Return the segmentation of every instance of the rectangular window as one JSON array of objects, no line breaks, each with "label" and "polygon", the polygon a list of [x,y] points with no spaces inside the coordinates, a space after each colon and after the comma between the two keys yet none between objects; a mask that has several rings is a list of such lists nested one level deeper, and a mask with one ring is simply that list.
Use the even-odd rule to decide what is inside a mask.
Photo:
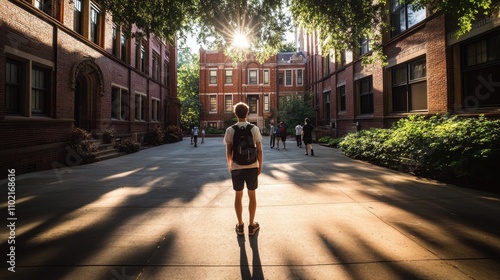
[{"label": "rectangular window", "polygon": [[292,86],[292,70],[285,70],[285,86]]},{"label": "rectangular window", "polygon": [[152,99],[152,114],[151,119],[152,121],[157,122],[159,121],[160,105],[160,100],[158,99]]},{"label": "rectangular window", "polygon": [[269,110],[270,112],[270,97],[267,93],[265,96],[264,94],[264,111],[268,112]]},{"label": "rectangular window", "polygon": [[120,57],[123,62],[126,62],[127,52],[127,42],[125,33],[124,33],[122,29],[120,32],[120,44],[121,48],[120,53]]},{"label": "rectangular window", "polygon": [[135,97],[135,120],[143,121],[145,120],[145,116],[146,96],[142,94],[136,94]]},{"label": "rectangular window", "polygon": [[392,71],[392,96],[393,112],[407,112],[423,110],[427,110],[427,92],[426,69],[426,59],[420,59],[395,67]]},{"label": "rectangular window", "polygon": [[119,46],[120,42],[118,38],[118,27],[114,24],[113,23],[112,30],[112,54],[115,56],[119,56]]},{"label": "rectangular window", "polygon": [[466,108],[475,108],[500,107],[500,80],[500,33],[497,32],[487,37],[483,37],[476,41],[463,46],[462,51],[464,61],[462,69],[463,91],[463,106]]},{"label": "rectangular window", "polygon": [[155,52],[153,52],[152,59],[152,78],[157,81],[161,80],[160,79],[160,69],[161,71],[160,63],[160,55]]},{"label": "rectangular window", "polygon": [[324,117],[325,123],[330,123],[331,113],[331,93],[330,91],[323,93],[323,103],[324,109],[323,107]]},{"label": "rectangular window", "polygon": [[356,83],[356,88],[358,92],[359,96],[360,108],[360,114],[373,114],[373,93],[372,76],[357,80]]},{"label": "rectangular window", "polygon": [[297,69],[297,86],[302,86],[303,82],[303,73],[302,69]]},{"label": "rectangular window", "polygon": [[92,3],[90,11],[90,40],[96,44],[99,44],[99,40],[100,32],[99,33],[100,25],[100,11],[98,7]]},{"label": "rectangular window", "polygon": [[74,9],[73,26],[73,30],[78,33],[81,34],[83,34],[83,28],[82,30],[83,24],[83,0],[75,0],[74,3]]},{"label": "rectangular window", "polygon": [[145,64],[146,54],[145,41],[141,40],[138,40],[136,43],[136,69],[144,73],[145,71]]},{"label": "rectangular window", "polygon": [[21,99],[22,101],[21,94],[21,63],[11,60],[7,60],[6,67],[6,114],[21,114]]},{"label": "rectangular window", "polygon": [[248,84],[255,85],[259,84],[258,83],[258,70],[252,69],[248,71]]},{"label": "rectangular window", "polygon": [[283,85],[283,73],[279,73],[278,76],[278,83],[279,85]]},{"label": "rectangular window", "polygon": [[360,42],[360,55],[362,55],[366,54],[371,51],[369,43],[369,39],[365,36],[364,35]]},{"label": "rectangular window", "polygon": [[225,70],[225,84],[229,84],[227,85],[233,84],[233,70]]},{"label": "rectangular window", "polygon": [[41,10],[45,13],[55,18],[56,19],[61,20],[61,9],[60,0],[36,0],[35,3],[35,7]]},{"label": "rectangular window", "polygon": [[121,115],[120,116],[120,111],[121,103],[120,105],[121,100],[120,95],[120,89],[115,87],[112,87],[112,92],[111,113],[111,118],[114,119],[120,119]]},{"label": "rectangular window", "polygon": [[323,57],[322,61],[323,65],[323,77],[325,77],[329,75],[330,73],[330,55],[326,55],[328,56]]},{"label": "rectangular window", "polygon": [[33,67],[32,72],[32,77],[31,106],[32,114],[48,114],[47,110],[49,93],[49,86],[50,82],[49,78],[50,76],[49,71],[38,67]]},{"label": "rectangular window", "polygon": [[346,111],[346,92],[345,85],[344,85],[337,88],[337,94],[339,102],[337,103],[339,104],[338,107],[339,112]]},{"label": "rectangular window", "polygon": [[426,11],[425,7],[418,10],[414,10],[414,6],[411,2],[413,0],[407,0],[403,2],[403,4],[401,0],[390,0],[391,24],[393,28],[392,36],[395,36],[403,32],[412,27],[426,18]]},{"label": "rectangular window", "polygon": [[225,98],[225,111],[228,112],[232,112],[233,110],[233,105],[232,96],[230,95],[226,95]]},{"label": "rectangular window", "polygon": [[116,87],[112,87],[112,96],[111,113],[111,117],[112,119],[123,120],[128,120],[129,110],[129,98],[128,91],[124,89]]},{"label": "rectangular window", "polygon": [[216,85],[217,83],[217,70],[209,70],[209,84],[212,85]]},{"label": "rectangular window", "polygon": [[217,111],[217,102],[216,97],[215,95],[211,95],[210,97],[209,112],[214,113],[218,112]]},{"label": "rectangular window", "polygon": [[164,84],[167,86],[169,86],[169,76],[170,72],[169,63],[166,61],[164,61]]},{"label": "rectangular window", "polygon": [[249,99],[249,113],[252,114],[257,114],[258,108],[258,98],[255,96],[250,96]]},{"label": "rectangular window", "polygon": [[265,69],[267,70],[263,70],[263,83],[264,85],[268,85],[270,82],[270,74],[269,70]]}]

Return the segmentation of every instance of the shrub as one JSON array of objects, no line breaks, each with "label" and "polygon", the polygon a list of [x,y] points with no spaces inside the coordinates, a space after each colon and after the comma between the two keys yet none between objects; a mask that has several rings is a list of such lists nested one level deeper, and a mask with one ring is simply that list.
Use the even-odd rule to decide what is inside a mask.
[{"label": "shrub", "polygon": [[144,142],[147,144],[155,146],[160,145],[165,143],[165,131],[161,126],[157,125],[154,129],[146,134],[144,138]]},{"label": "shrub", "polygon": [[344,138],[332,138],[328,140],[327,144],[332,147],[337,148],[338,148],[339,144],[343,139]]},{"label": "shrub", "polygon": [[181,128],[177,126],[173,125],[171,125],[167,127],[165,131],[165,142],[168,143],[172,143],[176,142],[181,141],[184,135],[184,134]]},{"label": "shrub", "polygon": [[206,130],[206,134],[224,134],[225,132],[225,130],[224,129],[220,129],[212,127],[208,127]]},{"label": "shrub", "polygon": [[81,128],[74,128],[70,134],[70,146],[81,158],[81,164],[91,163],[96,161],[96,157],[95,152],[97,152],[97,147],[92,141],[92,135],[87,131]]},{"label": "shrub", "polygon": [[318,139],[319,144],[320,143],[322,143],[327,144],[332,138],[329,136],[324,136]]},{"label": "shrub", "polygon": [[436,115],[429,118],[417,115],[412,115],[400,120],[391,129],[379,129],[363,130],[357,133],[348,134],[338,145],[347,156],[368,161],[377,164],[397,169],[406,169],[415,174],[460,184],[461,183],[477,185],[500,182],[499,177],[494,173],[500,162],[500,120],[490,120],[483,116],[472,118],[444,115]]},{"label": "shrub", "polygon": [[141,144],[131,138],[125,138],[119,145],[119,150],[123,152],[130,153],[138,152],[141,148]]}]

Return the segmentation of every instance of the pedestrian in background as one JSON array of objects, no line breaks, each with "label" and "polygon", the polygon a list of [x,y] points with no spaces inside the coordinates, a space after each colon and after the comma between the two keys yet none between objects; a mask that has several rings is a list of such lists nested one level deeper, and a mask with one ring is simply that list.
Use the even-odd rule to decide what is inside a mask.
[{"label": "pedestrian in background", "polygon": [[280,122],[278,127],[277,130],[277,150],[279,150],[280,142],[280,141],[283,142],[283,149],[286,150],[286,138],[287,134],[286,132],[286,128],[283,123],[284,122]]},{"label": "pedestrian in background", "polygon": [[302,135],[302,131],[303,127],[302,127],[299,122],[295,128],[295,134],[296,138],[297,146],[298,147],[302,148],[302,140],[301,142]]},{"label": "pedestrian in background", "polygon": [[199,129],[196,125],[193,129],[193,135],[194,147],[197,147],[197,142],[199,131]]},{"label": "pedestrian in background", "polygon": [[306,152],[305,150],[305,155],[308,155],[308,151],[310,150],[311,156],[314,156],[314,153],[312,145],[312,132],[314,128],[310,123],[310,121],[307,117],[305,120],[305,124],[302,130],[302,139],[305,145]]},{"label": "pedestrian in background", "polygon": [[276,133],[276,126],[274,126],[271,122],[270,124],[270,148],[273,149],[275,145]]},{"label": "pedestrian in background", "polygon": [[204,142],[205,134],[205,130],[206,129],[202,128],[201,135],[202,135],[202,139],[201,143],[203,144]]},{"label": "pedestrian in background", "polygon": [[191,136],[190,134],[191,138],[191,145],[193,145],[193,140],[194,136],[193,138],[194,127],[191,128],[191,134],[190,132]]}]

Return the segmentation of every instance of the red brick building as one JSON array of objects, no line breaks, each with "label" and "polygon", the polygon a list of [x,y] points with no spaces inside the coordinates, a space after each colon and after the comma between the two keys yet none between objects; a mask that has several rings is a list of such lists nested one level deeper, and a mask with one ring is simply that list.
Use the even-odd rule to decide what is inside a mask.
[{"label": "red brick building", "polygon": [[255,124],[263,130],[269,122],[276,122],[272,110],[278,108],[280,100],[288,96],[304,94],[305,57],[302,53],[280,53],[261,63],[254,59],[250,59],[244,62],[235,64],[221,51],[213,51],[200,49],[200,74],[199,97],[203,107],[200,125],[204,127],[225,128],[231,124],[234,117],[233,106],[240,101],[248,104],[250,108],[248,121]]},{"label": "red brick building", "polygon": [[113,22],[112,18],[101,10],[99,1],[85,0],[64,1],[56,0],[38,0],[20,1],[0,1],[0,30],[3,35],[0,40],[0,135],[1,169],[15,168],[17,173],[50,168],[68,164],[68,137],[73,127],[83,128],[98,136],[106,129],[114,128],[119,136],[143,135],[158,125],[179,125],[180,106],[176,94],[176,50],[174,46],[156,37],[135,39],[127,38],[121,26]]},{"label": "red brick building", "polygon": [[306,73],[305,81],[307,89],[315,94],[315,105],[317,109],[317,125],[324,133],[333,136],[341,136],[348,132],[373,127],[388,127],[397,120],[409,114],[419,114],[432,115],[438,113],[450,113],[471,116],[481,114],[494,117],[500,116],[500,19],[497,14],[481,19],[474,24],[472,31],[457,39],[452,29],[447,29],[447,26],[454,26],[444,15],[432,15],[425,9],[413,12],[410,0],[402,4],[397,0],[392,0],[387,2],[390,9],[389,17],[394,30],[383,38],[383,51],[387,56],[387,66],[376,65],[364,66],[361,61],[362,57],[371,53],[367,40],[363,41],[359,50],[338,52],[323,56],[318,48],[318,38],[313,34],[300,33],[297,37],[300,48],[307,54]]}]

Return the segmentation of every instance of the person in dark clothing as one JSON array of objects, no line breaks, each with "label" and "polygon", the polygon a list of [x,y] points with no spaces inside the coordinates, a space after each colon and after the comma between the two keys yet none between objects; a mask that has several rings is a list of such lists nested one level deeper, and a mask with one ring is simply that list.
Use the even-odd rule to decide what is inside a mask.
[{"label": "person in dark clothing", "polygon": [[274,148],[275,144],[276,134],[277,127],[275,125],[271,124],[270,125],[270,147],[271,149]]},{"label": "person in dark clothing", "polygon": [[308,155],[308,150],[310,150],[311,156],[314,156],[314,152],[312,146],[312,132],[314,129],[314,128],[310,123],[310,121],[307,117],[305,120],[305,124],[302,130],[302,139],[305,145],[306,152],[305,150],[305,155]]}]

